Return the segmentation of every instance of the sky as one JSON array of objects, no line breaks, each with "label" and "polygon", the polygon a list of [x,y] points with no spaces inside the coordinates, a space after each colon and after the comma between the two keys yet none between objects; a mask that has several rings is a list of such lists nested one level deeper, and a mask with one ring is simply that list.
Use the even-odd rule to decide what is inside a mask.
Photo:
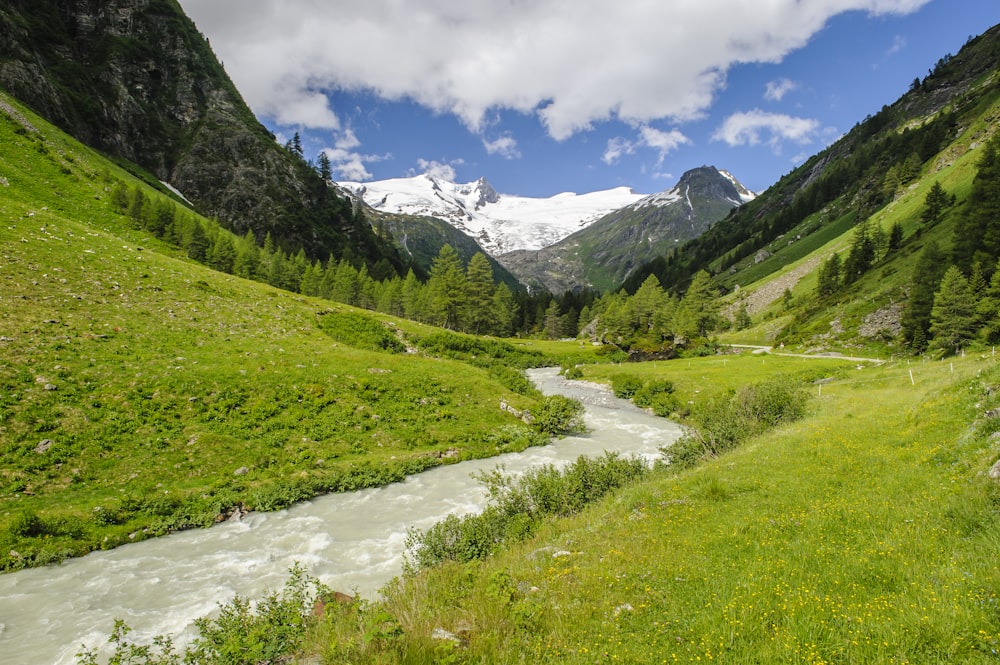
[{"label": "sky", "polygon": [[752,191],[761,192],[805,160],[905,93],[915,78],[924,78],[943,56],[956,54],[967,40],[1000,23],[1000,0],[335,0],[180,0],[259,119],[284,143],[298,131],[307,159],[327,153],[338,181],[373,181],[427,173],[459,184],[486,177],[500,193],[543,198],[565,192],[585,193],[624,185],[646,195],[671,188],[686,170],[707,164],[728,171]]}]

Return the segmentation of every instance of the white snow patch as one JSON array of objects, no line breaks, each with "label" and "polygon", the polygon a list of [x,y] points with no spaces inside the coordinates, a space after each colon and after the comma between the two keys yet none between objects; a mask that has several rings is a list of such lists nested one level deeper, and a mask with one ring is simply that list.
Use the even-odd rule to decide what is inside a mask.
[{"label": "white snow patch", "polygon": [[535,250],[548,246],[585,227],[608,213],[640,201],[645,197],[626,186],[584,194],[566,192],[547,198],[536,198],[498,194],[484,178],[471,183],[456,184],[426,175],[363,183],[357,182],[341,182],[337,184],[376,209],[390,213],[431,216],[443,219],[477,240],[493,256],[520,249]]}]

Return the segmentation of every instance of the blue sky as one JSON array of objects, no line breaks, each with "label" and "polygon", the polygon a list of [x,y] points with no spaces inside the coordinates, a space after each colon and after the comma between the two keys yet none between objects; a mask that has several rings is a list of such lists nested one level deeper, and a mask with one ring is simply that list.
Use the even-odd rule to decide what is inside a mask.
[{"label": "blue sky", "polygon": [[337,180],[378,180],[430,172],[459,183],[485,176],[502,193],[544,197],[568,191],[581,193],[625,185],[645,194],[671,188],[684,171],[705,164],[728,170],[748,187],[760,192],[864,119],[903,94],[915,77],[924,77],[942,56],[957,53],[967,40],[1000,22],[1000,0],[660,0],[468,0],[181,0],[262,122],[283,140],[299,131],[309,158],[324,150],[332,159]]}]

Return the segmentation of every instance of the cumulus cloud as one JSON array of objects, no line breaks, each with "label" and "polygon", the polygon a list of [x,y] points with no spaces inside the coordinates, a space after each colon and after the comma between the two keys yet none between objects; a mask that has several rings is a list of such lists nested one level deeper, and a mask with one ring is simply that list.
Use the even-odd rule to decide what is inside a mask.
[{"label": "cumulus cloud", "polygon": [[426,174],[434,178],[452,182],[456,181],[456,172],[455,167],[464,164],[464,160],[460,159],[453,160],[449,162],[441,162],[433,160],[418,159],[417,163],[418,169],[410,169],[408,173],[410,175]]},{"label": "cumulus cloud", "polygon": [[516,159],[522,157],[518,149],[516,140],[509,134],[505,134],[494,140],[483,139],[483,145],[489,155],[498,155],[506,159]]},{"label": "cumulus cloud", "polygon": [[663,131],[643,124],[638,129],[636,138],[632,140],[621,137],[616,137],[609,140],[602,158],[605,163],[612,164],[618,161],[622,156],[634,154],[639,148],[647,148],[655,150],[658,154],[657,165],[661,164],[668,153],[685,144],[691,144],[690,139],[677,129],[669,131]]},{"label": "cumulus cloud", "polygon": [[780,147],[783,141],[790,141],[800,144],[807,144],[817,140],[820,124],[816,119],[799,118],[783,114],[767,113],[757,108],[751,111],[735,113],[726,118],[723,123],[712,135],[712,139],[722,141],[731,146],[756,145],[765,142],[777,151]]},{"label": "cumulus cloud", "polygon": [[435,111],[454,114],[472,131],[483,132],[485,118],[500,109],[535,115],[553,138],[561,140],[613,117],[636,125],[659,119],[678,123],[704,115],[734,62],[776,62],[805,43],[834,15],[854,9],[880,15],[912,13],[930,0],[774,0],[753,4],[740,0],[706,0],[695,3],[649,2],[645,0],[575,0],[569,13],[563,0],[480,0],[472,3],[443,0],[349,0],[333,3],[316,0],[180,0],[205,34],[255,112],[284,124],[337,129],[340,120],[323,93],[331,89],[366,90],[388,100],[410,99]]},{"label": "cumulus cloud", "polygon": [[361,142],[349,127],[333,134],[334,143],[333,147],[327,147],[322,150],[330,160],[332,171],[339,177],[335,178],[342,181],[363,181],[371,179],[372,175],[366,165],[391,158],[389,155],[379,155],[363,154],[355,150],[361,146]]},{"label": "cumulus cloud", "polygon": [[891,56],[905,49],[907,44],[906,40],[904,37],[897,35],[894,39],[892,44],[886,53],[887,56]]},{"label": "cumulus cloud", "polygon": [[783,78],[778,80],[767,82],[764,98],[769,101],[781,101],[787,93],[797,88],[797,84],[789,79]]}]

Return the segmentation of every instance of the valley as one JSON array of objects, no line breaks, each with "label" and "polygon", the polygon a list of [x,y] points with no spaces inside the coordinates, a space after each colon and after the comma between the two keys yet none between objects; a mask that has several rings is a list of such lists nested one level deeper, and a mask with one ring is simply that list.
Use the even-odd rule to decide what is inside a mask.
[{"label": "valley", "polygon": [[[646,197],[624,187],[538,199],[499,194],[485,178],[461,185],[428,174],[389,181],[333,181],[329,162],[307,158],[299,136],[281,141],[256,120],[204,39],[174,0],[63,6],[47,0],[0,9],[0,648],[23,662],[101,664],[535,662],[995,662],[999,647],[1000,365],[1000,25],[970,39],[889,103],[757,194],[720,165],[687,169],[670,189]],[[361,596],[338,603],[334,591]]]}]

